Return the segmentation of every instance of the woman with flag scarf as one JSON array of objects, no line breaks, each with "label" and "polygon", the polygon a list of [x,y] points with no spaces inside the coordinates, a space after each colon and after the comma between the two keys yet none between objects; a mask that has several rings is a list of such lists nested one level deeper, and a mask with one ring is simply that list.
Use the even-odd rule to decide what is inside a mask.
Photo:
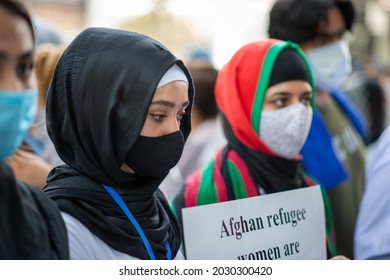
[{"label": "woman with flag scarf", "polygon": [[[180,194],[175,197],[172,206],[180,220],[182,220],[181,212],[182,208],[233,200],[296,189],[317,184],[302,171],[300,151],[307,137],[313,115],[315,86],[311,69],[303,53],[296,44],[273,39],[268,39],[246,45],[239,50],[220,72],[216,84],[216,99],[223,118],[224,133],[228,141],[227,145],[218,152],[210,163],[190,176]],[[332,225],[330,208],[325,194],[323,194],[327,217],[327,240],[328,256],[333,258],[336,254],[332,238]]]}]

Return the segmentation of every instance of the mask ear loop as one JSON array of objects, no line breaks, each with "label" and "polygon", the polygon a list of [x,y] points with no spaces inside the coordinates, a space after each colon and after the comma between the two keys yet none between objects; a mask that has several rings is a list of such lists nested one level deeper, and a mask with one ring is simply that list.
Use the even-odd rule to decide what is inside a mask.
[{"label": "mask ear loop", "polygon": [[[126,215],[130,221],[134,226],[141,238],[151,260],[156,260],[156,258],[152,248],[147,238],[142,229],[128,208],[123,200],[120,196],[113,188],[103,185],[103,186],[106,190],[111,196]],[[167,258],[168,260],[172,260],[172,256],[170,247],[168,241],[164,244],[167,250]]]}]

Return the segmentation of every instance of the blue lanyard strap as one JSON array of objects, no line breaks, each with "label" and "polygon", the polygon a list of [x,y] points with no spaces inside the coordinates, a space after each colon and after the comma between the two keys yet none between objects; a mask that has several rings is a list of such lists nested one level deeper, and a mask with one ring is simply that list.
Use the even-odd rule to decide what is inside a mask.
[{"label": "blue lanyard strap", "polygon": [[[103,186],[106,190],[111,196],[126,215],[130,221],[134,226],[141,238],[144,244],[149,256],[151,260],[156,260],[156,258],[151,246],[149,242],[142,229],[130,211],[123,200],[120,196],[113,188],[103,185]],[[167,259],[170,260],[172,259],[172,256],[170,248],[168,241],[164,244],[167,249]]]}]

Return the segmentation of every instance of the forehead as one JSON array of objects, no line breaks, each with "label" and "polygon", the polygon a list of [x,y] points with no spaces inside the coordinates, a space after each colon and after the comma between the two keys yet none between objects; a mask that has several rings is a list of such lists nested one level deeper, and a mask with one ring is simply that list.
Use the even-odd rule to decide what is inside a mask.
[{"label": "forehead", "polygon": [[267,89],[265,97],[268,98],[280,93],[287,93],[290,95],[299,95],[303,93],[310,92],[311,92],[312,88],[310,84],[306,81],[300,80],[292,80],[290,81],[286,81],[272,86]]},{"label": "forehead", "polygon": [[320,26],[320,32],[328,33],[333,34],[340,32],[345,31],[346,27],[344,19],[341,12],[337,7],[333,6],[328,9],[327,16],[327,22],[323,22]]},{"label": "forehead", "polygon": [[153,100],[153,101],[163,99],[167,100],[171,100],[176,103],[181,104],[188,101],[189,100],[188,95],[188,85],[186,82],[182,81],[173,81],[157,89],[154,95]]},{"label": "forehead", "polygon": [[0,52],[9,56],[17,56],[26,52],[31,51],[34,45],[32,34],[29,26],[25,19],[19,16],[12,13],[0,6]]}]

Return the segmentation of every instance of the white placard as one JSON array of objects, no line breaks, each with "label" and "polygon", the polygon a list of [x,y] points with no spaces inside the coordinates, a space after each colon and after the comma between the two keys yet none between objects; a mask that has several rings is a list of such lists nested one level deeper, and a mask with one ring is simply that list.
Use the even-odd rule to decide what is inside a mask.
[{"label": "white placard", "polygon": [[182,209],[185,247],[187,259],[198,260],[250,260],[254,259],[265,260],[288,259],[308,260],[313,259],[326,259],[326,246],[325,217],[323,201],[319,185],[295,190],[219,203]]}]

